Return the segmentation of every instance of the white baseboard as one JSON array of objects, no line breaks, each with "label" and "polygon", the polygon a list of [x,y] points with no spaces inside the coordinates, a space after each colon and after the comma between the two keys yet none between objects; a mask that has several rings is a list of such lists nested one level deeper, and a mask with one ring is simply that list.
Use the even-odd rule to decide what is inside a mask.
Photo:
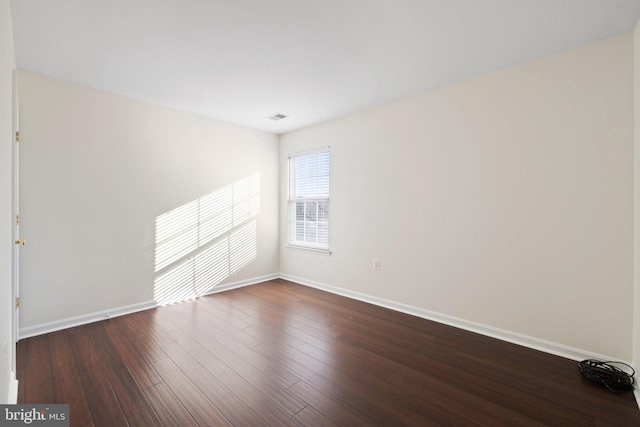
[{"label": "white baseboard", "polygon": [[36,325],[22,328],[19,329],[19,339],[23,339],[82,325],[99,321],[132,313],[156,307],[157,303],[154,301],[146,301],[148,302],[139,303],[121,307],[91,313]]},{"label": "white baseboard", "polygon": [[11,371],[9,386],[8,397],[8,404],[17,404],[18,394],[18,382],[16,378],[15,372]]},{"label": "white baseboard", "polygon": [[218,286],[213,288],[208,292],[204,295],[209,295],[238,288],[260,283],[280,278],[282,276],[279,274],[271,274],[240,281]]},{"label": "white baseboard", "polygon": [[577,361],[588,359],[609,360],[615,360],[615,358],[567,346],[509,331],[424,309],[336,287],[286,274],[280,274],[280,278],[293,282],[368,303],[437,322],[526,347]]},{"label": "white baseboard", "polygon": [[[19,329],[19,339],[23,339],[78,326],[145,310],[157,307],[161,305],[155,301],[149,301],[130,305],[86,314],[23,328]],[[279,274],[271,274],[217,286],[205,294],[206,295],[251,285],[279,278]]]}]

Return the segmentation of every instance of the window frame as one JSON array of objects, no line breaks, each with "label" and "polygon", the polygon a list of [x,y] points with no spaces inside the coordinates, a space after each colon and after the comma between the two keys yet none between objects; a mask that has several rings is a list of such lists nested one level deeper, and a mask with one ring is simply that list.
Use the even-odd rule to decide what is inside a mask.
[{"label": "window frame", "polygon": [[[331,169],[331,156],[330,147],[326,146],[311,150],[289,154],[287,164],[287,246],[294,248],[307,250],[326,254],[330,254],[330,191]],[[326,195],[315,195],[318,197],[306,197],[295,194],[296,174],[295,167],[295,162],[308,156],[326,153],[328,156],[327,164],[328,163],[326,174],[319,175],[317,181],[307,181],[320,186],[319,180],[326,181]],[[306,232],[302,231],[303,239],[298,239],[299,232],[298,225],[300,223],[296,215],[296,210],[299,205],[303,203],[303,210],[309,206],[305,205],[314,203],[323,204],[326,212],[324,220],[311,221],[316,223],[316,228],[315,233],[316,237],[315,241],[308,241]],[[318,242],[318,223],[325,223],[326,242]],[[317,214],[321,211],[316,211],[316,219],[321,215]],[[306,220],[302,220],[303,223],[310,222]]]}]

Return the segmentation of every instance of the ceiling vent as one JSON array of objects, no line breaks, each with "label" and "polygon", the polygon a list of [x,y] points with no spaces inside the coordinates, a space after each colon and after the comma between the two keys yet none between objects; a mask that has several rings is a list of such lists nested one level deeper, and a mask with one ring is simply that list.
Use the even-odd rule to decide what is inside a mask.
[{"label": "ceiling vent", "polygon": [[289,116],[282,113],[275,113],[265,118],[275,121],[278,121],[283,119],[289,117]]}]

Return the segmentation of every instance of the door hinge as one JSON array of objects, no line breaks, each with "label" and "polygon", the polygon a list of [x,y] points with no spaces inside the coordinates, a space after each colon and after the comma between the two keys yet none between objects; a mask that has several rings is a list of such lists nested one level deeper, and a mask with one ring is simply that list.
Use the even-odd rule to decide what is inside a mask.
[{"label": "door hinge", "polygon": [[15,300],[15,307],[16,309],[20,308],[20,297],[16,297]]},{"label": "door hinge", "polygon": [[15,133],[15,138],[16,142],[19,142],[20,140],[20,133],[21,132],[17,131]]}]

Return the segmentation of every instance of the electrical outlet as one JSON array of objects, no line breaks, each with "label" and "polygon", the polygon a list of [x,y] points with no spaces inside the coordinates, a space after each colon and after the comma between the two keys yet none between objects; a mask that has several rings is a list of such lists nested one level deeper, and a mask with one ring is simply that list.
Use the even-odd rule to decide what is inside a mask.
[{"label": "electrical outlet", "polygon": [[376,270],[380,270],[380,260],[378,259],[373,259],[372,266],[372,268]]}]

